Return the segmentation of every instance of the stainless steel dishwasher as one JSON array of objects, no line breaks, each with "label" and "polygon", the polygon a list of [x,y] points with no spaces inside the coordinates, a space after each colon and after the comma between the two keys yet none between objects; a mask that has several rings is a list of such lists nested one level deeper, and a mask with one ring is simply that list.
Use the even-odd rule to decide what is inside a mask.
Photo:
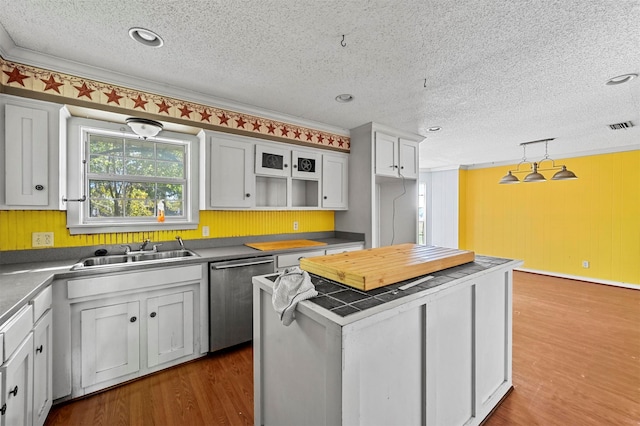
[{"label": "stainless steel dishwasher", "polygon": [[209,289],[210,300],[209,307],[209,327],[210,341],[209,348],[211,352],[252,340],[253,336],[253,311],[252,307],[253,295],[252,277],[275,272],[274,257],[270,256],[253,258],[210,263]]}]

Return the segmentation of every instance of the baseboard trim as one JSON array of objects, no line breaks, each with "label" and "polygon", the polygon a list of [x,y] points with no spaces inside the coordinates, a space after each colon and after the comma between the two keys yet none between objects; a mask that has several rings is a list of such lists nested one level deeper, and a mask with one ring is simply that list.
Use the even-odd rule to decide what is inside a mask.
[{"label": "baseboard trim", "polygon": [[608,280],[565,274],[553,272],[524,268],[516,268],[513,270],[519,271],[533,273],[537,274],[569,279],[593,283],[613,286],[632,289],[636,290],[640,290],[640,284],[627,283]]}]

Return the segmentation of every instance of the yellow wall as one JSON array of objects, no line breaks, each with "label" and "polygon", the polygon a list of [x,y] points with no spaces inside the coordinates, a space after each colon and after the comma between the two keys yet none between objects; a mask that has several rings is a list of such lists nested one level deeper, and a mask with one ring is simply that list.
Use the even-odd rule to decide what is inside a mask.
[{"label": "yellow wall", "polygon": [[[334,231],[334,211],[201,211],[199,229],[184,231],[166,231],[80,235],[70,235],[66,227],[66,213],[58,211],[0,211],[0,251],[32,249],[32,232],[54,232],[54,247],[64,247],[123,244],[140,242],[147,238],[153,241],[164,241],[173,240],[177,234],[186,240],[202,239],[202,226],[210,226],[210,238],[233,237],[290,233]],[[299,225],[298,231],[293,231],[293,221],[298,221]]]},{"label": "yellow wall", "polygon": [[[499,185],[498,181],[510,167],[506,166],[460,171],[461,199],[465,200],[460,205],[460,247],[477,253],[525,260],[525,268],[620,282],[640,284],[640,150],[627,152],[572,158],[555,162],[567,165],[580,179],[571,181],[549,181],[541,183],[522,183],[514,185]],[[584,260],[591,262],[588,270],[581,267]],[[545,172],[545,176],[550,179],[552,172]]]}]

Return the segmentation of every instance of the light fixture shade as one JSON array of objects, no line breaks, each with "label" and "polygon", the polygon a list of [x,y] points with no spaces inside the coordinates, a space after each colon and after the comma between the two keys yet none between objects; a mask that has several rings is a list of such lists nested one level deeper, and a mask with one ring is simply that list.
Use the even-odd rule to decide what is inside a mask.
[{"label": "light fixture shade", "polygon": [[546,178],[541,174],[537,171],[537,163],[533,163],[533,167],[531,168],[534,170],[523,179],[523,182],[542,182],[546,181]]},{"label": "light fixture shade", "polygon": [[515,184],[520,183],[519,179],[515,176],[513,175],[511,171],[508,171],[508,174],[503,177],[499,182],[499,184]]},{"label": "light fixture shade", "polygon": [[156,121],[148,119],[132,117],[125,120],[127,124],[137,135],[142,137],[145,139],[149,137],[153,137],[157,135],[163,128],[162,124]]},{"label": "light fixture shade", "polygon": [[556,173],[552,178],[552,180],[573,180],[577,179],[577,176],[571,171],[566,169],[566,166],[562,165],[562,170]]}]

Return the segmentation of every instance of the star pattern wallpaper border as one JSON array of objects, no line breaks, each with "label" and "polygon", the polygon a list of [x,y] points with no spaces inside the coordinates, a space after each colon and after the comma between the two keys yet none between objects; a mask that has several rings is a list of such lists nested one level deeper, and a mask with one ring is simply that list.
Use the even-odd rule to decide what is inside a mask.
[{"label": "star pattern wallpaper border", "polygon": [[133,115],[140,113],[153,116],[159,120],[166,119],[176,122],[221,131],[230,131],[309,146],[322,147],[344,152],[350,152],[350,137],[331,133],[212,106],[187,101],[137,90],[10,61],[0,57],[0,84],[6,87],[60,98],[59,102],[65,102]]}]

